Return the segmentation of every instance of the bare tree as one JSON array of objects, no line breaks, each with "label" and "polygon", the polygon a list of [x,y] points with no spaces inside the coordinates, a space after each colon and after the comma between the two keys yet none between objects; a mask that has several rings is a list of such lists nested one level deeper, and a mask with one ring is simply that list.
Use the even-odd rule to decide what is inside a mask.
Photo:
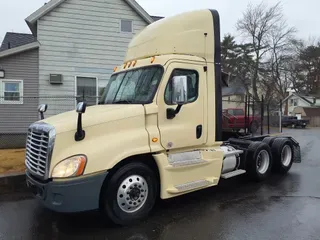
[{"label": "bare tree", "polygon": [[[256,101],[259,101],[260,99],[258,92],[258,85],[263,84],[260,80],[261,75],[263,75],[260,70],[261,68],[262,62],[266,54],[272,50],[272,33],[276,32],[284,22],[284,16],[279,2],[276,5],[269,7],[263,2],[255,6],[256,5],[249,4],[241,19],[237,23],[236,27],[239,32],[250,41],[255,53],[254,60],[253,72],[251,80],[252,94]],[[279,45],[282,39],[278,37],[279,42],[278,45]],[[284,34],[288,35],[289,33]]]},{"label": "bare tree", "polygon": [[288,88],[293,84],[290,78],[290,62],[295,54],[293,42],[294,34],[296,33],[296,29],[288,26],[286,20],[281,20],[270,32],[271,43],[270,44],[271,50],[269,54],[269,66],[271,77],[270,81],[266,84],[271,84],[274,88],[275,93],[277,97],[281,97],[283,99],[286,97]]}]

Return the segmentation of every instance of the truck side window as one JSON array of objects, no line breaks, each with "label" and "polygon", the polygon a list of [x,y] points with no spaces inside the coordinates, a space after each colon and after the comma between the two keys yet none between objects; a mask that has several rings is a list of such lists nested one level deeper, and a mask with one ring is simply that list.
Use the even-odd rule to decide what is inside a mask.
[{"label": "truck side window", "polygon": [[198,72],[194,70],[176,69],[175,69],[172,74],[169,81],[168,82],[165,92],[165,103],[169,105],[173,105],[172,102],[172,81],[173,77],[180,76],[187,76],[188,92],[188,103],[191,103],[196,101],[198,97],[199,83],[199,77]]}]

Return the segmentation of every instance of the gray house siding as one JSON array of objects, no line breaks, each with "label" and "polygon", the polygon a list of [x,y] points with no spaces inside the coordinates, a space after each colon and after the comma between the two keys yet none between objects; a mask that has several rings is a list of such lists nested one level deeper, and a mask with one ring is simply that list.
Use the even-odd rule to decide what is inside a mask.
[{"label": "gray house siding", "polygon": [[[0,148],[8,148],[13,145],[16,147],[23,147],[25,140],[25,135],[30,124],[38,120],[37,108],[38,104],[38,62],[38,49],[32,50],[2,58],[0,58],[0,65],[5,71],[5,79],[0,79],[1,80],[23,80],[23,104],[0,104]],[[11,135],[15,141],[12,141],[7,137]],[[16,136],[20,134],[20,138]]]},{"label": "gray house siding", "polygon": [[[100,91],[105,87],[113,71],[114,66],[122,64],[128,44],[134,35],[148,25],[124,0],[96,0],[92,1],[80,0],[68,0],[43,17],[38,22],[38,40],[41,44],[39,56],[39,92],[40,96],[76,96],[76,76],[81,77],[96,78],[98,83],[98,87]],[[47,100],[48,106],[47,116],[74,109],[76,102],[71,97],[63,100]],[[133,21],[133,33],[124,33],[120,32],[120,23],[121,19]],[[49,83],[49,78],[50,74],[63,74],[63,85],[53,85]]]}]

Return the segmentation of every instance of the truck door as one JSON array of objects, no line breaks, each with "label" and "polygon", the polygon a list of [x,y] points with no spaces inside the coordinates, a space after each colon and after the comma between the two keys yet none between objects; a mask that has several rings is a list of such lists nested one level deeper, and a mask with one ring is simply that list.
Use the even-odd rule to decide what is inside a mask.
[{"label": "truck door", "polygon": [[[189,64],[174,62],[167,67],[165,76],[161,84],[157,98],[157,103],[159,108],[158,121],[158,125],[160,132],[162,146],[166,149],[175,149],[193,146],[200,146],[206,142],[207,134],[205,111],[206,83],[206,72],[204,72],[204,65]],[[173,77],[177,77],[182,76],[187,77],[188,93],[188,104],[183,105],[179,113],[172,119],[167,119],[167,109],[176,109],[178,105],[173,105],[171,99],[172,94],[171,93],[172,81]]]}]

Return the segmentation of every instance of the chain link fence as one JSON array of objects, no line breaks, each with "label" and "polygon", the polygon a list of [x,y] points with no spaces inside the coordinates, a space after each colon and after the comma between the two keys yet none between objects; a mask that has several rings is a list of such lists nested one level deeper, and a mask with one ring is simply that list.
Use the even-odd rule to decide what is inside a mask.
[{"label": "chain link fence", "polygon": [[[45,118],[69,111],[74,110],[78,102],[84,101],[90,106],[98,104],[100,97],[92,96],[81,96],[52,96],[30,97],[26,96],[22,97],[16,96],[0,97],[0,149],[7,149],[24,148],[28,126],[33,123],[41,119],[38,111],[39,104],[48,104],[48,108],[45,114]],[[279,105],[273,106],[262,101],[256,102],[248,97],[224,97],[222,102],[223,108],[222,120],[223,126],[223,132],[242,135],[260,135],[280,132],[280,110]]]},{"label": "chain link fence", "polygon": [[48,108],[45,114],[45,118],[76,109],[77,102],[86,101],[89,106],[98,104],[98,97],[86,96],[42,96],[38,97],[18,96],[11,95],[11,96],[0,97],[0,149],[9,149],[24,148],[25,144],[28,127],[33,123],[41,119],[38,110],[39,104],[47,104]]},{"label": "chain link fence", "polygon": [[223,97],[222,106],[223,110],[222,117],[224,140],[226,140],[231,136],[243,136],[250,135],[255,136],[278,133],[282,131],[281,124],[282,108],[281,104],[273,104],[264,102],[264,100],[258,101],[254,101],[253,97],[243,96],[229,96]]}]

